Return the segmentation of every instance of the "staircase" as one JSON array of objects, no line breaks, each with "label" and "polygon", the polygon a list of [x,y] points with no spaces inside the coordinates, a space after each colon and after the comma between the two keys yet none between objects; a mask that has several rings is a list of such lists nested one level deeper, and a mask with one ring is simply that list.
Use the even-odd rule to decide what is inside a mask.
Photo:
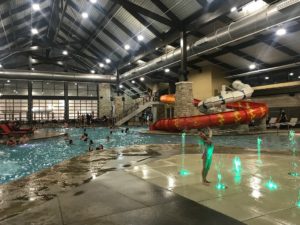
[{"label": "staircase", "polygon": [[151,101],[149,102],[144,103],[146,104],[142,104],[138,106],[136,106],[126,112],[121,115],[120,114],[117,118],[116,126],[120,126],[131,119],[132,118],[142,112],[149,107],[152,107],[154,105],[158,105],[162,103],[158,102]]}]

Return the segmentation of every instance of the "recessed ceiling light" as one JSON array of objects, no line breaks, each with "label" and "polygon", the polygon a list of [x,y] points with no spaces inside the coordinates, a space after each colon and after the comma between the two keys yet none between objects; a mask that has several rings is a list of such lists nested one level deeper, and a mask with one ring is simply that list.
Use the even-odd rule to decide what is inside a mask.
[{"label": "recessed ceiling light", "polygon": [[265,80],[268,80],[270,78],[267,76],[266,75]]},{"label": "recessed ceiling light", "polygon": [[231,12],[233,12],[237,10],[237,7],[232,7],[231,10]]},{"label": "recessed ceiling light", "polygon": [[30,49],[35,50],[39,49],[38,48],[38,46],[31,46]]},{"label": "recessed ceiling light", "polygon": [[105,61],[107,64],[111,63],[111,61],[108,57]]},{"label": "recessed ceiling light", "polygon": [[0,64],[0,68],[2,68],[2,64]]},{"label": "recessed ceiling light", "polygon": [[61,53],[64,55],[68,55],[68,51],[66,50],[65,50]]},{"label": "recessed ceiling light", "polygon": [[155,48],[156,52],[159,48],[157,47]]},{"label": "recessed ceiling light", "polygon": [[143,41],[144,39],[145,38],[141,35],[138,35],[137,37],[138,41]]},{"label": "recessed ceiling light", "polygon": [[135,84],[135,80],[132,80],[131,83],[134,84]]},{"label": "recessed ceiling light", "polygon": [[94,4],[98,1],[96,0],[90,0],[91,3]]},{"label": "recessed ceiling light", "polygon": [[130,45],[126,44],[127,45],[124,45],[125,50],[129,50],[130,49]]},{"label": "recessed ceiling light", "polygon": [[292,72],[290,72],[289,75],[292,76],[295,74]]},{"label": "recessed ceiling light", "polygon": [[165,68],[164,72],[165,71],[167,73],[171,72],[170,71],[170,69],[169,68]]},{"label": "recessed ceiling light", "polygon": [[123,85],[121,84],[120,83],[119,88],[123,88]]},{"label": "recessed ceiling light", "polygon": [[88,17],[88,13],[87,12],[83,12],[81,15],[83,19],[89,18]]},{"label": "recessed ceiling light", "polygon": [[297,77],[300,79],[300,76]]},{"label": "recessed ceiling light", "polygon": [[75,81],[74,85],[77,86],[77,83]]},{"label": "recessed ceiling light", "polygon": [[36,70],[34,69],[36,68],[31,68],[32,71]]},{"label": "recessed ceiling light", "polygon": [[34,3],[33,5],[32,3],[32,9],[35,11],[39,11],[40,9],[40,5],[38,3]]},{"label": "recessed ceiling light", "polygon": [[143,81],[146,79],[144,77],[140,77],[140,80]]},{"label": "recessed ceiling light", "polygon": [[93,74],[95,74],[95,70],[93,70],[89,71]]},{"label": "recessed ceiling light", "polygon": [[31,31],[31,32],[33,35],[38,34],[38,30],[36,28],[32,28]]},{"label": "recessed ceiling light", "polygon": [[10,83],[10,80],[7,80],[7,83]]},{"label": "recessed ceiling light", "polygon": [[103,63],[99,63],[99,65],[102,69],[104,66],[104,64]]},{"label": "recessed ceiling light", "polygon": [[250,64],[249,67],[250,70],[254,70],[256,68],[256,64]]},{"label": "recessed ceiling light", "polygon": [[282,28],[281,28],[277,30],[276,33],[277,36],[282,36],[286,34],[286,29]]}]

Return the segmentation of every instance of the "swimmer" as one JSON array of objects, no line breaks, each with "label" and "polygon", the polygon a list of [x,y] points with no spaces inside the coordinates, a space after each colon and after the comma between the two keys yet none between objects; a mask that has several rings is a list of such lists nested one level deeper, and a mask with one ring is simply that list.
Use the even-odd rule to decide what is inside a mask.
[{"label": "swimmer", "polygon": [[92,139],[91,141],[90,139],[89,146],[89,151],[93,151],[93,144],[94,144]]},{"label": "swimmer", "polygon": [[104,146],[101,144],[95,149],[98,150],[104,150]]},{"label": "swimmer", "polygon": [[19,140],[19,144],[24,144],[28,142],[29,140],[29,139],[25,133]]},{"label": "swimmer", "polygon": [[127,127],[126,126],[125,133],[128,133],[129,132],[129,128]]},{"label": "swimmer", "polygon": [[15,146],[17,143],[14,137],[10,137],[8,141],[7,139],[6,145],[9,146]]},{"label": "swimmer", "polygon": [[69,141],[69,145],[73,145],[73,140],[71,138]]},{"label": "swimmer", "polygon": [[106,138],[108,143],[110,140],[110,136],[107,136]]}]

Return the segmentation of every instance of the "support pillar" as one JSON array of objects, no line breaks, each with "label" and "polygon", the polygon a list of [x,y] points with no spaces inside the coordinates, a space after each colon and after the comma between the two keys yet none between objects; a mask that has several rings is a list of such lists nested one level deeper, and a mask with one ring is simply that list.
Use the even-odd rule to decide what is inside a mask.
[{"label": "support pillar", "polygon": [[122,114],[123,113],[124,105],[123,107],[124,101],[122,100],[123,98],[123,96],[115,96],[114,101],[115,108],[115,112],[116,116],[118,116]]},{"label": "support pillar", "polygon": [[187,81],[188,79],[187,74],[188,76],[187,63],[187,37],[185,29],[184,28],[181,32],[180,46],[181,48],[181,67],[180,72],[179,81]]},{"label": "support pillar", "polygon": [[193,104],[193,95],[192,82],[180,82],[176,83],[176,90],[175,99],[176,97],[175,106],[175,113],[174,111],[175,117],[184,117],[196,115],[199,115],[200,113],[197,109]]},{"label": "support pillar", "polygon": [[99,116],[100,118],[104,116],[109,117],[111,117],[112,111],[111,93],[111,88],[109,83],[100,83],[99,86]]},{"label": "support pillar", "polygon": [[267,129],[266,124],[266,117],[264,117],[259,121],[258,122],[257,129],[260,131],[265,131]]},{"label": "support pillar", "polygon": [[28,104],[27,119],[30,124],[32,121],[32,109],[33,105],[32,90],[32,82],[30,81],[28,81]]},{"label": "support pillar", "polygon": [[69,104],[68,89],[68,82],[64,82],[64,120],[67,121],[69,120]]}]

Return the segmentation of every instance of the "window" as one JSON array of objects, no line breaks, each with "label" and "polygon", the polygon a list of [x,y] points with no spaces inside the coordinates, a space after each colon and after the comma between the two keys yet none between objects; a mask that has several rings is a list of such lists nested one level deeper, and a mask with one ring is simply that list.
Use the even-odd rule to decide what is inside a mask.
[{"label": "window", "polygon": [[38,100],[33,100],[33,106],[32,110],[33,116],[33,120],[64,120],[64,100],[44,100],[36,99]]},{"label": "window", "polygon": [[94,114],[95,118],[97,116],[98,108],[97,104],[97,100],[69,100],[69,119],[77,119],[79,115],[84,115],[88,113],[89,114]]},{"label": "window", "polygon": [[97,95],[97,84],[93,83],[77,83],[72,82],[68,83],[68,95],[71,96],[83,96],[96,97]]},{"label": "window", "polygon": [[15,120],[26,121],[27,119],[28,104],[28,100],[24,99],[0,99],[0,120]]},{"label": "window", "polygon": [[35,96],[63,96],[64,94],[64,83],[62,82],[41,81],[40,81],[33,81],[32,84],[32,95]]},{"label": "window", "polygon": [[9,83],[8,80],[0,80],[0,91],[1,95],[28,95],[28,82],[26,81],[13,80],[9,80]]}]

